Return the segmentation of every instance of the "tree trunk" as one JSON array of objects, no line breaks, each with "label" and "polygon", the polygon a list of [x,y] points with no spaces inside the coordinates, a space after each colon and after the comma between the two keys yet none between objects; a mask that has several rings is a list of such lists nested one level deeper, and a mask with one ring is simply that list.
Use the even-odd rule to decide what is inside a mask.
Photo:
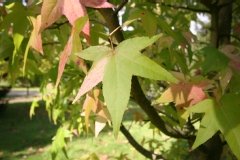
[{"label": "tree trunk", "polygon": [[[218,0],[216,4],[211,1],[201,0],[202,3],[208,8],[209,8],[211,15],[211,34],[210,41],[213,46],[217,48],[222,45],[231,43],[230,42],[231,33],[232,13],[232,5],[233,1],[231,0]],[[219,160],[221,159],[221,155],[223,151],[223,144],[219,134],[215,134],[214,136],[205,143],[203,144],[197,149],[191,153],[191,158],[198,160]]]},{"label": "tree trunk", "polygon": [[218,47],[221,45],[230,43],[231,26],[232,16],[232,5],[233,1],[231,0],[219,0],[219,2],[218,3],[214,5],[210,5],[209,7],[211,14],[211,44],[216,47]]}]

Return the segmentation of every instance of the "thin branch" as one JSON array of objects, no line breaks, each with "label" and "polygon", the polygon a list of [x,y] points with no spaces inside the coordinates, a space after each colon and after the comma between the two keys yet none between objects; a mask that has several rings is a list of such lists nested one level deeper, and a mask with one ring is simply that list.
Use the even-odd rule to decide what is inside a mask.
[{"label": "thin branch", "polygon": [[151,102],[147,100],[142,90],[138,80],[136,76],[133,76],[132,81],[132,92],[131,92],[134,99],[140,106],[147,115],[152,123],[153,124],[165,134],[171,137],[178,138],[182,138],[187,139],[190,137],[187,135],[182,134],[178,131],[177,131],[170,126],[169,124],[165,123],[163,119],[159,116],[158,112],[151,106]]},{"label": "thin branch", "polygon": [[60,42],[46,42],[42,44],[43,46],[50,45],[60,44]]},{"label": "thin branch", "polygon": [[58,23],[54,23],[54,25],[50,27],[46,28],[49,29],[58,29],[63,25],[69,23],[69,21],[64,21],[66,22]]},{"label": "thin branch", "polygon": [[[166,113],[166,112],[159,109],[157,110],[159,114],[160,113],[164,115],[171,120],[176,123],[179,123],[179,121],[172,116]],[[155,106],[155,108],[156,108],[156,107]]]},{"label": "thin branch", "polygon": [[126,138],[131,145],[140,153],[147,158],[154,160],[165,160],[165,158],[161,155],[156,154],[150,151],[149,151],[146,149],[136,141],[130,133],[124,126],[123,123],[120,128],[120,130],[122,133]]},{"label": "thin branch", "polygon": [[169,8],[178,9],[185,10],[193,12],[197,12],[210,13],[210,11],[205,9],[199,9],[190,7],[180,6],[168,4],[162,2],[158,2],[158,0],[150,0],[150,2],[155,3],[159,3],[160,6],[169,7]]},{"label": "thin branch", "polygon": [[90,22],[97,23],[105,27],[107,27],[106,23],[100,21],[95,19],[89,19]]},{"label": "thin branch", "polygon": [[[171,126],[164,122],[164,121],[159,115],[157,111],[151,106],[151,102],[145,97],[145,95],[142,90],[138,80],[136,76],[133,76],[132,81],[132,88],[131,93],[133,97],[133,98],[139,105],[148,116],[153,125],[154,125],[165,134],[171,137],[178,138],[182,138],[186,139],[190,138],[189,135],[185,135],[173,129]],[[111,9],[99,9],[99,11],[103,16],[107,24],[110,31],[110,32],[114,30],[119,27],[119,24],[117,15],[115,15],[113,10]],[[125,39],[121,30],[117,30],[113,35],[119,43],[123,41]]]},{"label": "thin branch", "polygon": [[128,0],[122,0],[122,2],[114,12],[114,14],[116,14],[117,15],[120,10],[128,3]]}]

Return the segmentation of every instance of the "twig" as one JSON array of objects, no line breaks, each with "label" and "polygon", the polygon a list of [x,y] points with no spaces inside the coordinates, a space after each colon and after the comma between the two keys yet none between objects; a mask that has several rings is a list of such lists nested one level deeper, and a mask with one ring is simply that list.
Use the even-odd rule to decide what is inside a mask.
[{"label": "twig", "polygon": [[54,23],[54,25],[50,27],[46,28],[49,29],[58,29],[63,25],[69,23],[69,21],[64,21],[66,22],[58,23]]},{"label": "twig", "polygon": [[140,153],[147,158],[154,160],[165,160],[165,158],[161,155],[156,154],[151,152],[152,151],[149,151],[139,144],[133,137],[130,133],[124,126],[123,123],[120,128],[120,130],[122,133],[127,139],[130,144]]},{"label": "twig", "polygon": [[193,12],[197,12],[210,13],[210,11],[205,9],[200,9],[188,7],[173,5],[164,3],[160,2],[159,2],[156,0],[152,0],[149,2],[158,3],[162,6],[171,8],[178,9],[187,10]]},{"label": "twig", "polygon": [[120,10],[128,3],[128,0],[122,0],[122,2],[114,12],[114,14],[116,14],[117,15]]},{"label": "twig", "polygon": [[42,44],[43,46],[50,45],[60,44],[60,42],[46,42]]}]

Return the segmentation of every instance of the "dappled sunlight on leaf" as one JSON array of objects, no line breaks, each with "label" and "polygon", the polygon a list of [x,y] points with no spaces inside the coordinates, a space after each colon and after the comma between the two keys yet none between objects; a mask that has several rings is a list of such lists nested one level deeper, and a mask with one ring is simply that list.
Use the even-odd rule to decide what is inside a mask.
[{"label": "dappled sunlight on leaf", "polygon": [[175,103],[177,108],[180,109],[194,105],[203,100],[207,98],[207,96],[203,89],[206,86],[199,84],[195,84],[189,83],[181,82],[177,84],[172,84],[168,89],[164,91],[160,98],[156,100],[159,103],[166,103],[173,102]]}]

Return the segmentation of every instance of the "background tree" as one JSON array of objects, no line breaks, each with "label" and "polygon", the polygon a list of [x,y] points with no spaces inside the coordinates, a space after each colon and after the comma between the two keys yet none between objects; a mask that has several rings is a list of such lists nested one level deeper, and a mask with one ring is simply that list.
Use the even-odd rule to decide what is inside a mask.
[{"label": "background tree", "polygon": [[[108,2],[104,0],[45,0],[41,1],[35,0],[21,3],[13,1],[2,1],[0,10],[1,16],[1,47],[0,52],[1,66],[5,71],[0,74],[6,76],[13,83],[23,75],[32,79],[37,79],[41,81],[41,88],[50,120],[60,125],[52,145],[53,158],[55,158],[59,150],[65,151],[65,143],[67,138],[71,138],[74,133],[79,134],[92,131],[96,136],[107,125],[112,126],[116,138],[119,130],[125,135],[131,145],[148,159],[167,159],[162,154],[143,148],[125,127],[122,121],[124,113],[128,106],[128,102],[132,102],[139,106],[147,117],[141,116],[146,122],[150,121],[153,126],[166,135],[173,138],[184,139],[189,143],[190,153],[190,159],[223,159],[227,156],[233,159],[240,158],[240,140],[238,136],[240,128],[239,78],[239,13],[240,9],[238,1],[228,0],[191,0],[187,1],[149,0],[112,0]],[[194,35],[189,30],[191,22],[203,27]],[[202,21],[201,16],[207,19]]]}]

